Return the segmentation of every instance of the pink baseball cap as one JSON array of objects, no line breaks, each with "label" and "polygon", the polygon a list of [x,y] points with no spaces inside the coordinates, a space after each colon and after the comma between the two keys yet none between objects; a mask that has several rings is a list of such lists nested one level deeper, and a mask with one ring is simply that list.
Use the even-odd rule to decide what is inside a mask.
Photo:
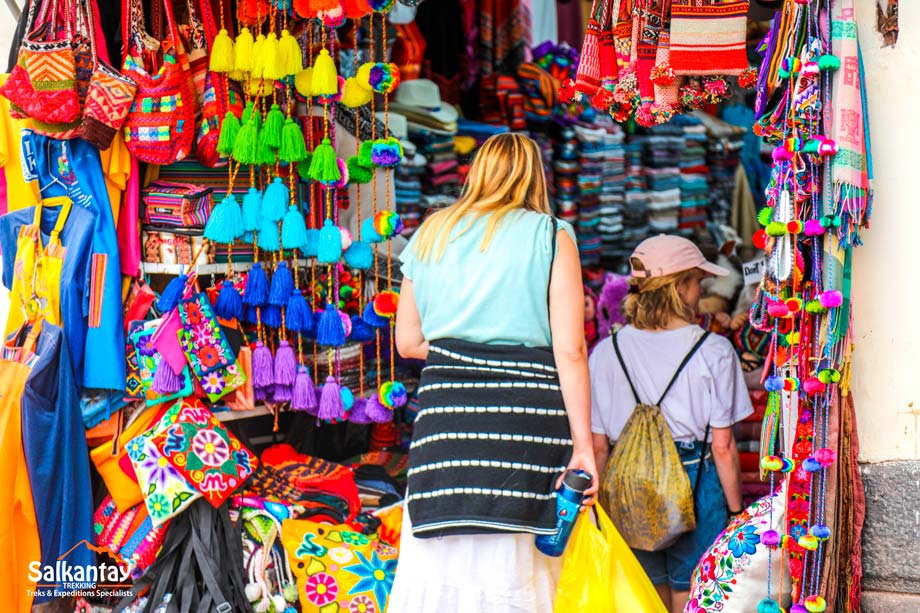
[{"label": "pink baseball cap", "polygon": [[716,276],[725,276],[729,274],[729,270],[708,261],[696,245],[688,239],[674,235],[660,234],[645,240],[637,246],[630,258],[632,276],[640,278],[660,277],[697,268]]}]

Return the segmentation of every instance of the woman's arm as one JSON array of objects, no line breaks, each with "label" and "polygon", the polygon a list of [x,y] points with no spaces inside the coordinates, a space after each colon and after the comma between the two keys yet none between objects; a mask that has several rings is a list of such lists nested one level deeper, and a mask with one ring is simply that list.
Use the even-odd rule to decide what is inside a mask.
[{"label": "woman's arm", "polygon": [[584,333],[584,297],[580,263],[575,244],[566,232],[560,230],[557,236],[557,251],[553,265],[550,287],[549,313],[554,355],[573,441],[573,456],[568,468],[579,468],[593,475],[592,485],[586,494],[593,500],[598,488],[599,478],[595,460],[591,427],[591,410],[588,356]]},{"label": "woman's arm", "polygon": [[593,433],[593,447],[596,465],[601,473],[605,470],[610,453],[610,444],[606,435],[604,434]]},{"label": "woman's arm", "polygon": [[725,428],[712,428],[712,440],[711,447],[713,459],[726,500],[730,512],[736,512],[743,509],[742,504],[740,464],[738,451],[732,427]]},{"label": "woman's arm", "polygon": [[403,358],[426,360],[428,355],[428,343],[423,336],[420,317],[414,296],[413,282],[405,278],[401,285],[395,326],[396,346],[399,353]]}]

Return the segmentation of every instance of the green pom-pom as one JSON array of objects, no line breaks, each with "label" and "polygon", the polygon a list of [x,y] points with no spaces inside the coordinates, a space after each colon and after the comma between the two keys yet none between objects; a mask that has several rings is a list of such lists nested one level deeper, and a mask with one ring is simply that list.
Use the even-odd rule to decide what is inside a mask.
[{"label": "green pom-pom", "polygon": [[264,124],[260,132],[260,142],[274,149],[278,149],[281,143],[282,135],[282,130],[285,120],[278,104],[272,104],[271,108],[268,113]]},{"label": "green pom-pom", "polygon": [[243,124],[234,142],[232,153],[234,159],[243,164],[250,165],[259,163],[258,130],[255,120],[251,119]]},{"label": "green pom-pom", "polygon": [[358,156],[351,156],[346,160],[349,176],[349,182],[355,184],[366,184],[373,180],[374,173],[373,169],[368,168],[361,164]]},{"label": "green pom-pom", "polygon": [[826,310],[819,300],[815,299],[810,301],[806,303],[805,308],[806,312],[810,314],[821,314],[827,311]]},{"label": "green pom-pom", "polygon": [[821,141],[814,139],[809,139],[805,144],[802,150],[807,153],[818,153]]},{"label": "green pom-pom", "polygon": [[757,613],[782,613],[782,609],[776,601],[771,598],[765,598],[761,600],[757,607]]},{"label": "green pom-pom", "polygon": [[335,151],[331,145],[329,138],[324,138],[321,143],[314,150],[309,172],[310,176],[313,180],[325,183],[332,183],[341,180],[341,173],[338,165]]},{"label": "green pom-pom", "polygon": [[373,141],[367,140],[362,142],[358,154],[358,160],[361,165],[367,168],[373,168],[374,166],[372,159]]},{"label": "green pom-pom", "polygon": [[281,145],[279,149],[279,157],[282,161],[290,163],[295,162],[302,162],[306,159],[308,154],[305,142],[301,128],[293,119],[287,118],[284,123],[281,138]]},{"label": "green pom-pom", "polygon": [[790,71],[785,68],[782,68],[782,67],[778,69],[778,74],[779,78],[784,79],[788,79],[791,75]]},{"label": "green pom-pom", "polygon": [[820,57],[818,61],[818,65],[820,70],[825,71],[837,71],[840,67],[840,62],[839,58],[831,54],[827,54]]},{"label": "green pom-pom", "polygon": [[787,229],[786,225],[779,221],[775,221],[769,223],[766,227],[765,231],[768,236],[775,237],[783,236],[787,233]]},{"label": "green pom-pom", "polygon": [[763,207],[758,213],[758,221],[760,225],[766,227],[771,222],[773,213],[773,209],[770,207]]},{"label": "green pom-pom", "polygon": [[217,151],[224,155],[229,155],[233,152],[234,143],[239,133],[241,127],[239,119],[229,110],[225,116],[221,124],[217,147]]}]

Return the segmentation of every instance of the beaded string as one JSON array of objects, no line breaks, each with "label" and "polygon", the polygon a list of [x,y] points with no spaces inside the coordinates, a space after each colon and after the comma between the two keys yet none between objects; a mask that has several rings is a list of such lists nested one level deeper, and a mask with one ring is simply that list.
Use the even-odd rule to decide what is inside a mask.
[{"label": "beaded string", "polygon": [[[382,387],[381,350],[381,337],[380,328],[375,327],[376,375],[377,392]],[[369,16],[369,30],[370,34],[369,47],[371,62],[376,60],[374,28],[374,11]],[[371,96],[371,141],[377,141],[376,97]],[[374,296],[379,292],[379,253],[376,246],[373,251],[374,257]],[[373,175],[372,183],[373,189],[373,211],[375,220],[378,210],[378,176],[375,168]]]},{"label": "beaded string", "polygon": [[[390,373],[390,382],[395,381],[395,362],[396,358],[395,345],[395,313],[394,316],[388,318],[389,322],[389,351]],[[391,294],[393,290],[392,257],[391,248],[392,240],[387,240],[387,288]],[[393,205],[390,195],[391,177],[391,168],[387,167],[385,171],[386,187],[386,209],[392,211]],[[384,94],[384,105],[385,135],[389,137],[389,125],[388,94]],[[386,14],[382,15],[384,31],[386,27]]]},{"label": "beaded string", "polygon": [[[362,237],[362,233],[361,188],[361,184],[356,184],[356,190],[357,237],[358,242]],[[359,316],[363,314],[364,302],[364,274],[362,269],[357,269],[358,281],[358,310]],[[362,343],[359,353],[359,398],[363,398],[365,390],[364,373],[364,352]],[[359,108],[355,106],[355,156],[359,155],[361,142],[360,129],[360,113]],[[355,75],[358,70],[358,39],[359,25],[356,19],[354,30],[354,50],[353,61]]]}]

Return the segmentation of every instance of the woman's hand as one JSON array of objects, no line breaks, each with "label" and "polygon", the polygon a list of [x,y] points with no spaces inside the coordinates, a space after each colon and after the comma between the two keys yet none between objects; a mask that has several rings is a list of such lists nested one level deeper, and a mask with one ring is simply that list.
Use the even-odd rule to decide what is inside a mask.
[{"label": "woman's hand", "polygon": [[[582,449],[576,448],[568,465],[567,470],[579,469],[584,471],[591,475],[592,481],[590,486],[584,493],[583,508],[587,508],[595,503],[599,486],[599,478],[594,455],[593,449]],[[564,474],[557,479],[556,485],[556,489],[562,487]]]}]

